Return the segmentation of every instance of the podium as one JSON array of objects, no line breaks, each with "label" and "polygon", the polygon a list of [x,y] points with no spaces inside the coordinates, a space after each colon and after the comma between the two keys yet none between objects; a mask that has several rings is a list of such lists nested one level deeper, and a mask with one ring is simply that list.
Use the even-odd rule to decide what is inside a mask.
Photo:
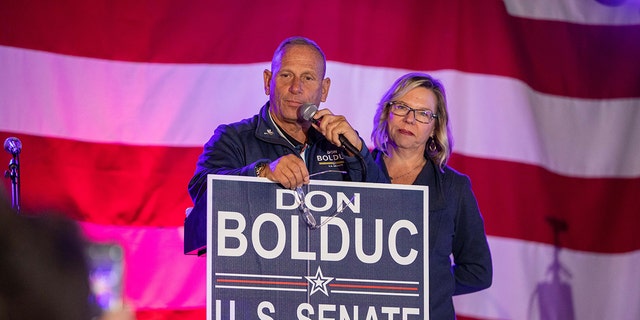
[{"label": "podium", "polygon": [[[428,190],[426,186],[417,186],[312,180],[301,195],[262,178],[234,176],[208,175],[207,203],[193,208],[185,221],[185,253],[203,256],[207,258],[207,319],[425,319],[429,317],[428,298]],[[304,218],[300,203],[301,198],[320,228],[311,228]]]}]

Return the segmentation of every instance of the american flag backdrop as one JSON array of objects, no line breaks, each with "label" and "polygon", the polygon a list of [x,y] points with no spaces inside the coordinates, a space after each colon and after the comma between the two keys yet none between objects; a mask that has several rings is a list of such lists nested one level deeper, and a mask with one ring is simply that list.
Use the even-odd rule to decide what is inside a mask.
[{"label": "american flag backdrop", "polygon": [[[23,211],[56,210],[78,221],[89,238],[119,241],[126,249],[126,298],[140,319],[203,319],[205,314],[205,259],[183,254],[183,224],[186,208],[192,206],[186,188],[203,145],[218,125],[253,116],[265,102],[262,74],[280,40],[301,34],[317,41],[329,58],[327,76],[333,79],[327,102],[321,106],[344,115],[372,147],[369,137],[377,101],[397,77],[409,71],[424,71],[442,80],[446,88],[455,143],[451,166],[470,176],[484,218],[494,261],[494,284],[489,290],[454,298],[460,319],[640,319],[640,0],[506,0],[252,1],[4,0],[0,2],[0,138],[18,137],[24,146],[20,157]],[[9,199],[11,187],[5,178],[0,192]],[[9,163],[10,154],[2,152],[0,163]]]}]

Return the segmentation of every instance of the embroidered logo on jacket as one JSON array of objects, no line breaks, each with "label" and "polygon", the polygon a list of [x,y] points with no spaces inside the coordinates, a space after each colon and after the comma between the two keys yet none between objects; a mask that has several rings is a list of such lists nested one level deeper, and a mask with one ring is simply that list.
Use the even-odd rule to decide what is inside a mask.
[{"label": "embroidered logo on jacket", "polygon": [[319,165],[334,168],[342,167],[345,163],[343,155],[337,150],[328,150],[326,154],[316,155],[316,160]]}]

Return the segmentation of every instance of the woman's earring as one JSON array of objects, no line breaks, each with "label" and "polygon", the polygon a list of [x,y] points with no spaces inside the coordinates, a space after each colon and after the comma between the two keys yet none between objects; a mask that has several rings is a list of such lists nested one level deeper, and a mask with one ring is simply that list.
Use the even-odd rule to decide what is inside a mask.
[{"label": "woman's earring", "polygon": [[436,152],[438,148],[437,144],[436,144],[434,136],[433,138],[432,136],[429,140],[427,147],[430,152]]}]

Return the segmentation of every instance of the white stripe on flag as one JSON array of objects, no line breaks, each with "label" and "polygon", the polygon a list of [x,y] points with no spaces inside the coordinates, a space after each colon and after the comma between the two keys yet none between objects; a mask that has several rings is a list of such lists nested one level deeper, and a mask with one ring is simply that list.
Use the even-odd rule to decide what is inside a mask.
[{"label": "white stripe on flag", "polygon": [[191,255],[183,255],[184,227],[138,227],[101,225],[83,222],[80,224],[85,235],[90,240],[100,242],[114,242],[122,245],[125,253],[125,301],[136,310],[155,309],[174,309],[203,308],[206,304],[205,296],[206,290],[206,259]]},{"label": "white stripe on flag", "polygon": [[[489,289],[476,293],[454,297],[456,312],[461,315],[494,319],[570,319],[562,316],[548,318],[540,317],[541,308],[552,314],[561,315],[572,307],[576,319],[586,320],[615,319],[631,320],[640,313],[640,305],[638,301],[640,290],[637,281],[640,277],[640,251],[622,254],[598,254],[562,249],[558,252],[559,272],[559,281],[553,281],[554,269],[554,247],[550,245],[489,236],[489,243],[491,248],[494,270],[494,282]],[[554,289],[563,286],[559,284],[565,284],[568,290],[554,296]]]},{"label": "white stripe on flag", "polygon": [[[267,99],[263,92],[262,73],[269,63],[241,65],[161,64],[118,62],[68,56],[0,46],[0,66],[7,76],[1,77],[0,128],[7,131],[96,142],[168,146],[201,146],[211,135],[216,126],[253,115]],[[441,79],[447,89],[455,140],[455,152],[478,157],[521,162],[540,166],[561,174],[580,177],[634,177],[640,175],[639,149],[630,149],[618,140],[623,136],[629,141],[640,141],[640,122],[639,99],[592,100],[552,96],[534,91],[520,81],[500,76],[472,74],[456,71],[431,71],[433,75]],[[320,107],[329,107],[336,114],[343,114],[368,142],[377,101],[395,79],[408,71],[396,69],[358,66],[344,63],[329,62],[327,75],[333,79],[328,101]]]},{"label": "white stripe on flag", "polygon": [[[636,25],[640,24],[640,0],[608,1],[584,0],[538,0],[534,1],[528,0],[504,0],[505,5],[509,14],[520,17],[533,19],[561,21],[580,24],[597,25]],[[601,2],[605,2],[616,3],[613,5],[605,5]]]},{"label": "white stripe on flag", "polygon": [[[205,259],[181,254],[183,242],[183,228],[161,228],[106,226],[82,222],[83,229],[88,238],[98,241],[113,241],[123,244],[126,253],[127,299],[135,309],[205,307]],[[494,280],[490,289],[476,293],[455,297],[456,310],[460,315],[496,319],[538,319],[540,293],[536,285],[553,283],[554,246],[512,239],[489,236],[494,268]],[[575,319],[627,319],[631,315],[640,314],[640,305],[636,303],[640,294],[640,287],[629,279],[640,279],[640,251],[621,254],[600,254],[561,249],[558,255],[558,263],[562,268],[559,275],[559,283],[566,283],[570,288],[569,300],[575,313]],[[172,279],[171,283],[162,280]]]}]

